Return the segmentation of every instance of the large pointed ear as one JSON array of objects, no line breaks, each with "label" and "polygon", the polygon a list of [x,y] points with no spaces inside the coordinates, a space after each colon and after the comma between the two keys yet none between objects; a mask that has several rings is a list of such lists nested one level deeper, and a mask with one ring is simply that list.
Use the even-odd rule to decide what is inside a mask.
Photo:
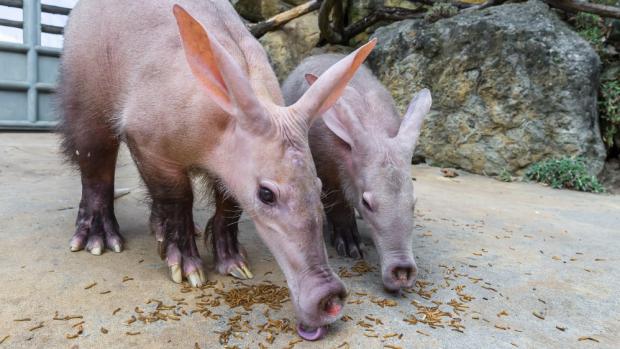
[{"label": "large pointed ear", "polygon": [[[332,132],[343,141],[348,144],[351,149],[354,147],[355,134],[362,132],[361,125],[358,118],[354,114],[349,107],[340,100],[330,109],[322,114],[323,120],[328,128]],[[311,73],[305,74],[305,78],[309,85],[313,85],[318,80],[317,76]]]},{"label": "large pointed ear", "polygon": [[271,124],[255,94],[247,77],[244,72],[234,59],[221,45],[214,37],[209,35],[205,28],[183,8],[176,3],[173,7],[173,12],[177,22],[186,58],[193,74],[197,78],[213,101],[226,112],[235,117],[242,126],[260,132]]},{"label": "large pointed ear", "polygon": [[321,75],[291,108],[292,108],[307,116],[310,125],[318,116],[332,107],[336,102],[355,73],[376,45],[376,38],[369,42],[344,58],[331,67]]},{"label": "large pointed ear", "polygon": [[420,134],[424,119],[427,114],[430,110],[432,102],[431,94],[428,89],[423,89],[416,94],[411,101],[407,111],[404,116],[399,129],[397,136],[401,144],[406,145],[410,149],[414,149]]}]

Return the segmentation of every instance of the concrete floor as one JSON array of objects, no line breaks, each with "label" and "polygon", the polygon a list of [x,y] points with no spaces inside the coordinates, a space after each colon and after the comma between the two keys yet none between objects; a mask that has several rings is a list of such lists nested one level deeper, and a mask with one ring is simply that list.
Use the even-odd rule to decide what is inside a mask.
[{"label": "concrete floor", "polygon": [[[231,337],[228,346],[257,348],[260,342],[268,347],[329,348],[361,348],[382,348],[386,345],[405,348],[515,348],[618,347],[620,340],[620,262],[620,197],[554,190],[536,184],[499,182],[489,178],[467,174],[451,179],[441,177],[437,168],[417,166],[413,168],[419,198],[414,249],[424,290],[397,298],[384,293],[377,272],[343,279],[352,293],[345,312],[353,320],[332,325],[328,337],[317,343],[293,343],[297,335],[282,332],[268,345],[266,333],[258,333],[258,325],[265,323],[264,305],[258,305],[241,317],[254,328]],[[198,313],[163,322],[125,324],[138,307],[146,310],[154,308],[145,302],[151,298],[175,305],[173,298],[186,298],[187,305],[179,305],[188,311],[195,308],[197,291],[182,294],[180,285],[173,284],[155,251],[156,244],[147,227],[147,213],[135,168],[125,152],[119,162],[117,188],[134,188],[130,194],[116,200],[116,213],[127,244],[123,254],[105,253],[97,258],[85,252],[71,253],[69,247],[80,192],[79,177],[59,160],[56,137],[49,134],[0,133],[0,309],[0,341],[7,336],[0,348],[99,348],[138,347],[219,348],[219,332],[228,329],[228,318],[241,311],[222,305],[212,310],[221,316],[220,320],[206,319]],[[248,283],[257,284],[267,279],[284,286],[282,274],[246,218],[241,225],[242,237],[256,278]],[[461,319],[462,333],[448,326],[450,317],[441,317],[444,327],[432,328],[421,321],[414,325],[403,320],[419,310],[411,301],[418,301],[418,307],[439,304],[439,309]],[[219,280],[228,289],[236,287],[232,278],[214,275],[210,253],[201,251],[209,269],[209,280]],[[281,310],[269,312],[272,319],[293,318],[292,306],[288,301]],[[331,263],[335,270],[354,265],[348,260],[340,259],[330,247]],[[196,209],[196,218],[203,225],[209,213],[204,204]],[[467,306],[458,314],[447,303],[454,299]],[[377,256],[370,245],[367,260],[370,265],[377,265]],[[82,334],[73,340],[65,337],[76,333],[79,321],[84,321]],[[60,317],[79,314],[83,319],[53,320],[56,311]],[[395,306],[380,307],[381,299],[395,300]],[[371,321],[365,316],[382,321],[365,330]],[[100,333],[101,326],[109,330],[107,334]],[[134,279],[123,283],[125,275]],[[96,287],[84,288],[97,281]],[[30,321],[13,321],[27,317]]]}]

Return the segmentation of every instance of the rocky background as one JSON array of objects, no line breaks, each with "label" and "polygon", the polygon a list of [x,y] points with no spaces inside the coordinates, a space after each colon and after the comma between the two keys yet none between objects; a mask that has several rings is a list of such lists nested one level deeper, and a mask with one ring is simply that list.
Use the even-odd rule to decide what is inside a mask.
[{"label": "rocky background", "polygon": [[[511,1],[481,9],[464,10],[466,3],[485,3],[474,0],[460,2],[461,7],[445,1],[434,2],[401,0],[349,0],[344,7],[344,25],[354,23],[385,7],[399,7],[414,12],[426,7],[426,12],[403,21],[380,21],[351,37],[342,40],[345,45],[330,45],[319,28],[319,11],[315,10],[291,21],[276,30],[268,32],[259,38],[267,52],[278,78],[282,81],[304,57],[326,51],[348,51],[370,38],[378,38],[378,44],[367,63],[391,92],[400,110],[404,111],[414,93],[424,87],[431,88],[434,101],[432,111],[427,118],[416,154],[416,160],[440,166],[458,168],[475,173],[489,175],[509,174],[520,176],[533,164],[544,159],[574,156],[583,158],[592,174],[600,176],[607,160],[609,169],[620,169],[613,161],[618,158],[620,139],[620,116],[607,114],[618,113],[620,86],[613,85],[620,80],[617,48],[613,44],[614,25],[620,27],[619,21],[550,8],[543,0]],[[252,23],[260,22],[304,3],[308,0],[232,0],[240,15]],[[610,176],[607,170],[602,176]]]}]

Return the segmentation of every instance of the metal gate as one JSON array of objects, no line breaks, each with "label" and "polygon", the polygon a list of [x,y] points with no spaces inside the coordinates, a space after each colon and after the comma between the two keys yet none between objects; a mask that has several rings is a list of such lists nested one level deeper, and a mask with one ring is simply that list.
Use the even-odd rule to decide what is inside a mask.
[{"label": "metal gate", "polygon": [[50,129],[57,123],[57,115],[53,95],[55,90],[58,71],[58,63],[61,49],[41,45],[41,35],[52,34],[61,35],[64,27],[41,23],[42,13],[67,16],[70,12],[70,8],[46,4],[41,4],[41,0],[0,0],[0,5],[8,9],[22,9],[23,20],[16,20],[0,18],[0,26],[11,28],[17,28],[23,30],[23,43],[0,41],[0,129]]}]

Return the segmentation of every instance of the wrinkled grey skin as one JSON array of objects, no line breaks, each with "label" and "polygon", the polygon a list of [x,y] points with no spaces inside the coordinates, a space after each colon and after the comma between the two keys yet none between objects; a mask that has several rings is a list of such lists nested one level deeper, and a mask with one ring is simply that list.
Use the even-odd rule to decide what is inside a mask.
[{"label": "wrinkled grey skin", "polygon": [[[253,220],[260,236],[276,258],[286,277],[299,321],[309,327],[320,327],[339,318],[346,291],[343,284],[328,265],[325,246],[322,240],[323,210],[320,198],[321,183],[316,174],[307,139],[308,129],[321,109],[331,107],[356,69],[374,47],[373,41],[336,64],[293,106],[285,107],[279,85],[262,47],[249,32],[227,0],[169,0],[147,1],[121,0],[81,0],[72,12],[66,32],[62,63],[59,97],[63,116],[60,129],[65,155],[80,168],[83,189],[76,231],[70,243],[72,251],[86,250],[98,256],[107,248],[117,252],[122,251],[122,240],[113,209],[114,171],[119,143],[127,143],[151,197],[151,227],[159,243],[159,252],[168,265],[173,282],[181,282],[184,276],[194,287],[203,284],[206,278],[196,244],[192,213],[193,193],[189,172],[199,170],[215,180],[217,189],[236,201]],[[266,189],[272,193],[273,201],[268,204],[259,194]]]},{"label": "wrinkled grey skin", "polygon": [[[424,90],[416,95],[402,121],[397,113],[391,95],[366,67],[361,67],[335,106],[325,113],[322,120],[314,124],[310,131],[310,143],[318,174],[323,183],[324,201],[329,224],[332,228],[332,241],[339,254],[356,258],[363,257],[353,209],[358,211],[371,228],[373,240],[381,259],[383,284],[386,288],[393,291],[412,286],[417,272],[412,250],[414,223],[413,219],[416,200],[411,175],[410,163],[423,120],[431,105],[431,98],[429,90]],[[325,54],[307,58],[291,74],[283,84],[283,93],[287,104],[293,104],[329,66],[343,56],[334,54]]]}]

